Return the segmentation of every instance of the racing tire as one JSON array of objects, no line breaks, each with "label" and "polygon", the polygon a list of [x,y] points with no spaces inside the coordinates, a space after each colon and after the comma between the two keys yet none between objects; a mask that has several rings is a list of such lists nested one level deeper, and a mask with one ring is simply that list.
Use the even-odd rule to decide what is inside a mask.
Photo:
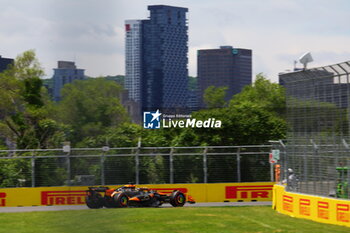
[{"label": "racing tire", "polygon": [[116,207],[123,208],[128,207],[128,199],[129,199],[127,195],[124,193],[119,193],[115,195],[114,196],[114,202]]},{"label": "racing tire", "polygon": [[117,207],[115,203],[113,198],[109,197],[107,197],[105,196],[104,200],[103,200],[104,202],[103,203],[104,207],[109,208],[115,208]]},{"label": "racing tire", "polygon": [[87,194],[86,199],[85,201],[87,206],[91,209],[98,209],[103,207],[103,199],[101,195],[97,193],[97,194],[88,195]]},{"label": "racing tire", "polygon": [[170,199],[170,204],[174,207],[182,207],[186,202],[186,197],[182,192],[178,191],[175,191],[171,194]]}]

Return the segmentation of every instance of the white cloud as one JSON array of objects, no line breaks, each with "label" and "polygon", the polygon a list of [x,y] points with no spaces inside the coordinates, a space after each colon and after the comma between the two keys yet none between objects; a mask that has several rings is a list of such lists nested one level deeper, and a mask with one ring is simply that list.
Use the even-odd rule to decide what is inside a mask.
[{"label": "white cloud", "polygon": [[43,64],[48,75],[52,75],[52,68],[56,67],[57,60],[76,60],[79,67],[86,69],[86,73],[93,76],[124,73],[124,19],[146,19],[149,14],[146,5],[162,4],[189,7],[189,67],[190,75],[197,75],[197,49],[217,48],[221,45],[232,45],[236,47],[253,49],[253,60],[254,74],[262,72],[268,75],[273,81],[277,81],[277,73],[287,69],[291,69],[294,61],[305,51],[311,51],[315,61],[311,66],[317,66],[331,64],[350,59],[350,29],[349,20],[350,2],[346,0],[311,0],[307,1],[297,0],[247,0],[243,1],[223,0],[216,1],[208,0],[159,0],[155,2],[151,0],[73,0],[38,0],[24,1],[0,0],[0,22],[7,22],[0,24],[0,55],[7,57],[14,57],[18,54],[28,49],[36,49],[39,59]]}]

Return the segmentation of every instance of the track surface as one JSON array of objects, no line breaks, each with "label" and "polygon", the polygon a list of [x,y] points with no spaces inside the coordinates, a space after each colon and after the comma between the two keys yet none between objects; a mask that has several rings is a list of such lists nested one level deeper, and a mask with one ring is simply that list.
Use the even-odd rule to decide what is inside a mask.
[{"label": "track surface", "polygon": [[[47,211],[51,211],[72,210],[81,210],[88,209],[88,207],[84,205],[64,205],[62,206],[45,206],[23,207],[0,207],[0,213],[21,212]],[[207,203],[186,204],[185,207],[212,207],[233,206],[257,206],[270,205],[273,203],[269,202],[209,202]],[[165,204],[160,208],[171,208],[171,204]]]}]

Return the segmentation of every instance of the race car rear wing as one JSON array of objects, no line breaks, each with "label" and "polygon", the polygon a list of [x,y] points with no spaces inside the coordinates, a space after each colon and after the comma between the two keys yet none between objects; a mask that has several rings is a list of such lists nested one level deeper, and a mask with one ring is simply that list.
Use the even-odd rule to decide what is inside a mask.
[{"label": "race car rear wing", "polygon": [[110,188],[108,187],[88,187],[89,190],[87,191],[105,192]]}]

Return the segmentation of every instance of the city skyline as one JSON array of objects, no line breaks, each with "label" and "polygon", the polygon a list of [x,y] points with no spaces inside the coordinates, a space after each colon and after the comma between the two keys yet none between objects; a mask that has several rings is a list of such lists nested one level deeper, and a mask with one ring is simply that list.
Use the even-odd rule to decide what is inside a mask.
[{"label": "city skyline", "polygon": [[230,1],[226,0],[216,1],[185,1],[181,0],[157,1],[124,0],[112,1],[107,0],[101,1],[56,1],[50,0],[16,1],[0,0],[1,13],[0,20],[5,23],[0,25],[0,41],[1,45],[0,56],[14,58],[19,54],[29,49],[35,49],[39,60],[45,69],[48,78],[52,77],[52,70],[58,60],[66,60],[75,61],[77,66],[86,68],[86,74],[90,76],[125,74],[124,67],[124,19],[148,18],[147,12],[143,10],[149,5],[162,4],[189,8],[189,75],[196,76],[197,70],[196,53],[198,49],[210,49],[225,45],[249,48],[254,51],[253,62],[253,76],[260,72],[265,73],[274,82],[278,82],[278,73],[293,68],[293,61],[306,51],[311,51],[315,61],[310,64],[310,68],[349,60],[350,56],[350,29],[348,23],[350,6],[350,2],[340,0],[334,1],[303,1],[295,0],[277,1],[273,0],[261,1],[256,0],[244,1]]}]

